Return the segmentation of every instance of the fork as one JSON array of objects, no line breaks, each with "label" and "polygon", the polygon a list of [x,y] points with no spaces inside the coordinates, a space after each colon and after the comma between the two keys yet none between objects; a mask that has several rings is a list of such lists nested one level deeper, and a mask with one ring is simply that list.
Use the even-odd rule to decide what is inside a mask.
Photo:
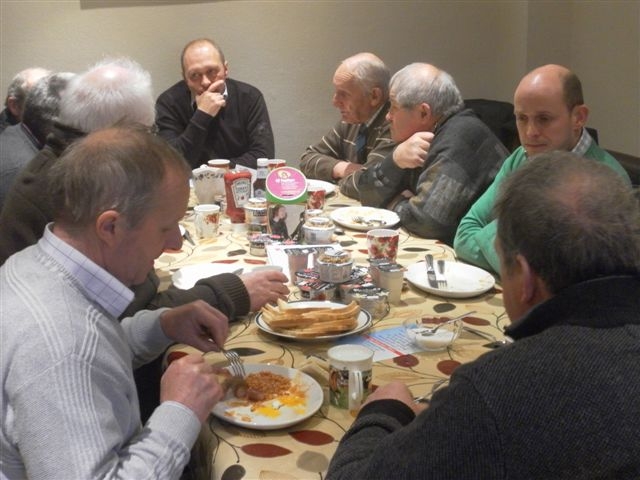
[{"label": "fork", "polygon": [[229,362],[233,376],[241,377],[242,378],[246,377],[246,374],[243,363],[239,355],[236,351],[232,350],[227,350],[220,347],[220,350]]},{"label": "fork", "polygon": [[447,288],[447,281],[445,275],[445,261],[441,259],[437,259],[437,266],[440,276],[437,281],[438,281],[438,288]]}]

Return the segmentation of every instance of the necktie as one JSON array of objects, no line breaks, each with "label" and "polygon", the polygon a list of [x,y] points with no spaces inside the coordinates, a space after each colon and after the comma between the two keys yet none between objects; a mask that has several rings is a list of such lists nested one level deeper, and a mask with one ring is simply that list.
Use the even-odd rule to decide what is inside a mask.
[{"label": "necktie", "polygon": [[366,143],[367,129],[365,125],[362,125],[359,130],[356,140],[356,148],[358,163],[362,164],[365,163],[366,157],[366,149],[365,147]]}]

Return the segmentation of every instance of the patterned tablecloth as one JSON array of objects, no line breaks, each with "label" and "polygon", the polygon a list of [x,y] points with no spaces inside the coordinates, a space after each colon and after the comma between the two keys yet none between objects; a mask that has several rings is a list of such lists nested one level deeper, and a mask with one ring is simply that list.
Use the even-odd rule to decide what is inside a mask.
[{"label": "patterned tablecloth", "polygon": [[[325,392],[325,402],[317,413],[302,423],[280,430],[251,430],[235,426],[211,416],[203,428],[192,455],[191,470],[194,479],[322,479],[339,441],[352,422],[353,415],[328,404],[326,352],[333,342],[303,342],[279,338],[264,332],[258,328],[252,315],[233,323],[226,347],[238,351],[247,364],[274,364],[303,370],[319,382]],[[383,319],[376,319],[368,333],[378,332],[402,325],[403,320],[425,317],[453,317],[472,310],[477,313],[465,319],[465,324],[502,339],[502,330],[509,321],[504,308],[501,290],[498,286],[476,297],[461,299],[445,298],[426,293],[406,283],[399,305],[392,305],[389,312]],[[373,387],[397,380],[405,382],[416,396],[429,395],[436,389],[447,384],[450,374],[460,365],[473,360],[488,350],[488,340],[464,330],[454,344],[442,352],[418,352],[375,361],[373,369]],[[190,217],[186,216],[183,225],[189,230],[196,245],[185,242],[179,252],[166,252],[155,262],[163,285],[171,283],[171,274],[181,267],[202,263],[229,264],[248,271],[267,262],[267,258],[250,255],[248,242],[244,234],[234,234],[227,219],[223,219],[219,237],[213,241],[198,241]],[[420,239],[401,229],[397,262],[406,267],[424,259],[424,253],[432,253],[435,257],[455,261],[453,249],[436,241]],[[343,248],[351,253],[357,265],[367,266],[366,233],[345,229],[335,237]],[[338,194],[327,202],[327,213],[338,207],[355,205],[354,201]],[[188,347],[177,345],[169,349],[168,356],[194,351]],[[222,354],[209,354],[210,361],[223,364]],[[300,293],[293,287],[290,300],[300,299]]]}]

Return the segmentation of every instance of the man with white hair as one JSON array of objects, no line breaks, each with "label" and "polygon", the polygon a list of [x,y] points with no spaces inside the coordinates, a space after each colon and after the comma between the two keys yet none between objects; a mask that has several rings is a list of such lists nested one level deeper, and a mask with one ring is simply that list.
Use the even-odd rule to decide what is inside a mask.
[{"label": "man with white hair", "polygon": [[0,114],[0,132],[4,131],[8,126],[18,124],[21,120],[25,100],[30,89],[42,78],[51,73],[49,70],[38,67],[33,67],[21,71],[13,78],[8,88],[5,100],[5,107]]},{"label": "man with white hair", "polygon": [[4,203],[4,199],[15,178],[20,172],[45,144],[46,138],[52,129],[54,119],[59,113],[60,97],[73,73],[55,73],[41,78],[26,96],[22,120],[19,124],[8,126],[0,136],[0,210]]},{"label": "man with white hair", "polygon": [[359,178],[360,199],[363,205],[387,208],[396,212],[405,228],[414,234],[452,244],[458,223],[471,205],[491,183],[508,152],[491,130],[469,109],[464,110],[462,97],[452,77],[446,72],[432,65],[414,62],[394,74],[390,84],[391,106],[387,117],[391,125],[392,139],[399,144],[383,161],[365,170]]},{"label": "man with white hair", "polygon": [[60,101],[58,118],[47,144],[24,169],[15,180],[7,195],[0,217],[0,266],[12,254],[36,242],[41,236],[45,226],[52,218],[53,214],[47,192],[47,172],[67,146],[76,140],[95,130],[107,127],[117,122],[138,123],[152,127],[154,119],[154,109],[150,75],[138,64],[130,59],[121,58],[101,61],[82,74],[77,75],[68,85]]},{"label": "man with white hair", "polygon": [[333,79],[334,90],[333,105],[340,111],[341,119],[318,143],[307,147],[300,159],[300,169],[309,178],[318,179],[338,184],[341,192],[349,197],[360,199],[358,188],[358,178],[362,170],[380,161],[391,151],[395,144],[390,138],[389,125],[385,118],[389,107],[388,97],[390,73],[383,61],[374,54],[365,52],[357,54],[342,61],[335,72]]}]

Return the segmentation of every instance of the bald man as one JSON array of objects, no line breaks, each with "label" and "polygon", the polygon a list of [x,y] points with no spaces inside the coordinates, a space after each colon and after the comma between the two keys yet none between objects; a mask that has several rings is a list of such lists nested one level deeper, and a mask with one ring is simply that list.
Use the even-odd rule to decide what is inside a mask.
[{"label": "bald man", "polygon": [[333,105],[340,111],[341,119],[317,144],[308,146],[300,159],[300,168],[307,177],[326,181],[338,184],[342,193],[352,198],[359,199],[358,180],[362,169],[371,166],[380,161],[392,150],[395,144],[390,137],[389,125],[385,117],[389,108],[388,97],[388,88],[390,73],[382,60],[372,53],[365,52],[357,54],[342,61],[336,70],[333,79],[334,90]]},{"label": "bald man", "polygon": [[9,86],[5,100],[5,107],[0,114],[0,133],[9,126],[18,124],[22,120],[22,116],[24,105],[27,95],[33,86],[42,78],[52,73],[48,70],[38,67],[33,67],[21,71],[13,78]]},{"label": "bald man", "polygon": [[181,57],[183,78],[159,96],[156,103],[158,133],[183,154],[194,169],[210,159],[219,158],[229,159],[233,164],[256,168],[258,157],[271,158],[275,157],[274,138],[266,104],[262,93],[254,86],[229,78],[229,66],[221,49],[212,39],[202,38],[191,41],[184,47]]},{"label": "bald man", "polygon": [[598,146],[588,133],[585,127],[590,109],[584,103],[581,83],[576,74],[563,66],[550,64],[534,69],[521,80],[514,94],[514,107],[518,132],[521,145],[507,158],[492,184],[480,198],[476,201],[461,221],[455,236],[454,247],[458,256],[467,261],[494,272],[499,273],[499,261],[494,244],[497,228],[497,224],[493,209],[499,187],[506,177],[535,155],[556,150],[573,152],[583,157],[590,158],[609,166],[622,176],[627,183],[631,183],[628,175],[624,169],[613,157]]},{"label": "bald man", "polygon": [[360,198],[363,205],[392,209],[399,215],[402,225],[413,234],[451,244],[459,221],[471,205],[490,184],[508,152],[491,130],[469,109],[464,110],[462,97],[452,77],[437,67],[423,63],[414,63],[403,68],[394,75],[390,84],[390,109],[386,117],[390,121],[392,139],[399,144],[383,161],[363,171],[359,179]]}]

